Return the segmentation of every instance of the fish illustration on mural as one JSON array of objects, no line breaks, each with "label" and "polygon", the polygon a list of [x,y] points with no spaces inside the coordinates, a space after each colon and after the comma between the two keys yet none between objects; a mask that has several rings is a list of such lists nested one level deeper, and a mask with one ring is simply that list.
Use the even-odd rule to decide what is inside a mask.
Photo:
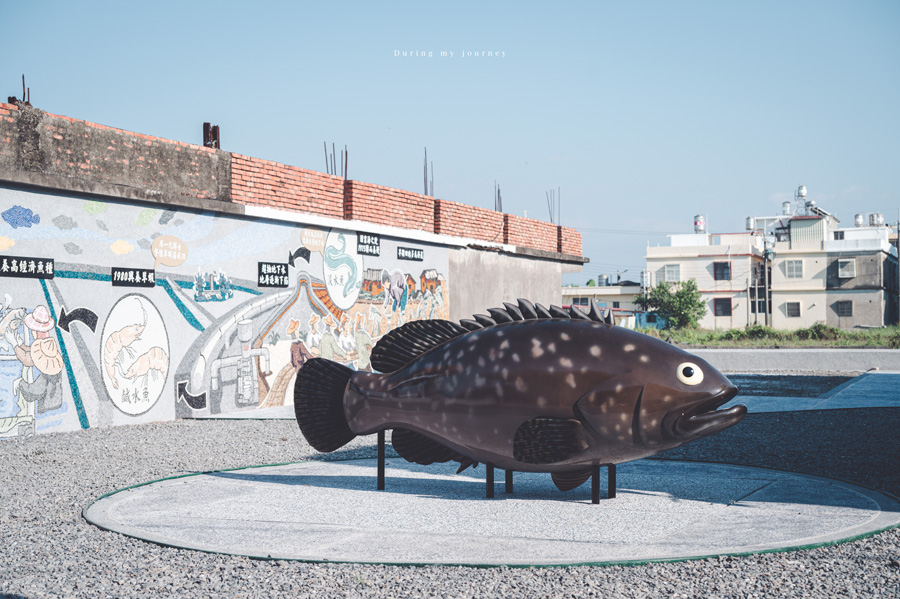
[{"label": "fish illustration on mural", "polygon": [[0,214],[0,217],[15,229],[19,227],[30,227],[34,224],[40,224],[40,216],[30,209],[15,205]]},{"label": "fish illustration on mural", "polygon": [[389,332],[376,344],[371,357],[372,366],[382,374],[353,371],[337,363],[321,359],[309,360],[299,372],[294,394],[297,423],[308,442],[319,451],[334,451],[357,436],[392,428],[392,444],[400,456],[420,465],[457,460],[461,470],[481,462],[514,471],[549,472],[559,490],[575,489],[590,477],[593,465],[616,464],[656,454],[722,430],[739,422],[746,415],[746,406],[718,409],[737,394],[736,386],[704,360],[661,340],[605,322],[594,306],[589,315],[573,307],[568,312],[555,306],[548,309],[521,299],[459,323],[442,320],[413,321]]},{"label": "fish illustration on mural", "polygon": [[325,264],[330,270],[335,271],[342,267],[348,269],[348,275],[343,287],[343,294],[347,297],[357,285],[357,266],[355,262],[346,252],[346,239],[342,233],[337,236],[339,247],[327,246],[323,253]]}]

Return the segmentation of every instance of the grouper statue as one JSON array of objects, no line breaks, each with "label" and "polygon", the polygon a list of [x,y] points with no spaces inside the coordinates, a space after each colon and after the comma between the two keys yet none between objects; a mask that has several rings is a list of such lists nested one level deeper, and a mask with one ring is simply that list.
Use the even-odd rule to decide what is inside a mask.
[{"label": "grouper statue", "polygon": [[382,374],[355,371],[327,359],[310,359],[300,370],[295,388],[295,411],[301,431],[313,448],[329,453],[358,436],[393,428],[392,443],[397,453],[408,461],[424,464],[457,460],[461,470],[481,462],[512,471],[549,472],[559,490],[572,490],[590,478],[593,466],[622,463],[663,452],[736,424],[747,414],[745,405],[716,411],[738,393],[729,380],[704,360],[656,338],[606,323],[594,306],[589,315],[574,308],[543,307],[521,299],[457,324],[446,320],[413,321],[389,332],[374,347],[370,362]]}]

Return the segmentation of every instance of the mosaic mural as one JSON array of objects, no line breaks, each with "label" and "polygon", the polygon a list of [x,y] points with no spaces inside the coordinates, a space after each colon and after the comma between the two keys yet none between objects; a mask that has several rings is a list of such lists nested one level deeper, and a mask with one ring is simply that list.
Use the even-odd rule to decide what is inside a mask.
[{"label": "mosaic mural", "polygon": [[308,358],[322,356],[360,370],[372,370],[369,355],[376,341],[391,329],[411,320],[448,317],[447,248],[378,234],[142,206],[0,187],[0,438],[273,408],[292,404],[296,373]]}]

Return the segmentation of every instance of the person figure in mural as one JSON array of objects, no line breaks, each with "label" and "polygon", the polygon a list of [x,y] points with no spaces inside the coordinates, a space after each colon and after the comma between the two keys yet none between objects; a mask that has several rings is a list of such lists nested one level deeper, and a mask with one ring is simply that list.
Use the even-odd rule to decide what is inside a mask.
[{"label": "person figure in mural", "polygon": [[319,344],[319,357],[336,361],[342,361],[346,362],[349,358],[341,348],[335,336],[335,332],[337,325],[333,318],[332,314],[328,314],[323,323],[327,326],[329,330],[323,334]]},{"label": "person figure in mural", "polygon": [[[37,414],[57,409],[62,406],[62,384],[60,375],[63,365],[60,351],[56,340],[50,337],[50,332],[57,326],[46,306],[38,305],[30,314],[26,315],[23,322],[31,338],[31,343],[23,342],[14,348],[17,359],[23,364],[22,376],[14,381],[13,386],[14,395],[20,395],[26,401],[35,403]],[[35,375],[35,368],[39,374]]]},{"label": "person figure in mural", "polygon": [[291,347],[291,363],[296,373],[313,355],[300,338],[299,326],[300,322],[291,318],[286,332],[292,338]]},{"label": "person figure in mural", "polygon": [[308,324],[310,331],[307,336],[307,344],[309,348],[318,348],[321,342],[322,337],[322,333],[318,332],[318,325],[320,317],[314,313],[310,317]]},{"label": "person figure in mural", "polygon": [[438,282],[434,289],[433,299],[436,305],[433,305],[432,314],[431,318],[435,318],[439,319],[448,317],[447,313],[445,312],[444,293],[443,294],[445,280],[443,274],[438,274]]},{"label": "person figure in mural", "polygon": [[[382,283],[385,293],[384,309],[391,305],[391,313],[390,322],[388,328],[398,327],[404,324],[406,320],[406,310],[408,298],[408,289],[405,276],[398,269],[390,273],[386,270],[382,271]],[[399,317],[396,325],[393,324],[395,314]]]},{"label": "person figure in mural", "polygon": [[31,382],[20,378],[14,381],[14,393],[21,396],[25,401],[35,403],[37,415],[43,413],[58,409],[62,406],[63,396],[61,373],[63,369],[63,360],[56,340],[51,338],[40,338],[33,342],[28,353],[20,357],[17,351],[17,356],[27,366],[31,366],[39,371],[40,375]]},{"label": "person figure in mural", "polygon": [[362,313],[356,313],[356,324],[355,328],[354,339],[357,356],[356,369],[362,371],[371,372],[372,368],[370,358],[372,349],[374,346],[374,341],[366,329],[366,316]]}]

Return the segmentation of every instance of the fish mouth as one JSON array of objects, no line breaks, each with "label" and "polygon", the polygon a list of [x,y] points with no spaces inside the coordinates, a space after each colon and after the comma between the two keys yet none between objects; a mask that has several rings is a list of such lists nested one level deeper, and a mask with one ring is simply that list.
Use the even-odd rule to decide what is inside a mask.
[{"label": "fish mouth", "polygon": [[677,437],[697,437],[720,431],[737,423],[747,414],[747,408],[743,405],[737,405],[725,410],[717,410],[717,408],[725,404],[738,394],[738,390],[735,386],[725,387],[718,393],[691,406],[674,419],[672,426],[672,433]]}]

